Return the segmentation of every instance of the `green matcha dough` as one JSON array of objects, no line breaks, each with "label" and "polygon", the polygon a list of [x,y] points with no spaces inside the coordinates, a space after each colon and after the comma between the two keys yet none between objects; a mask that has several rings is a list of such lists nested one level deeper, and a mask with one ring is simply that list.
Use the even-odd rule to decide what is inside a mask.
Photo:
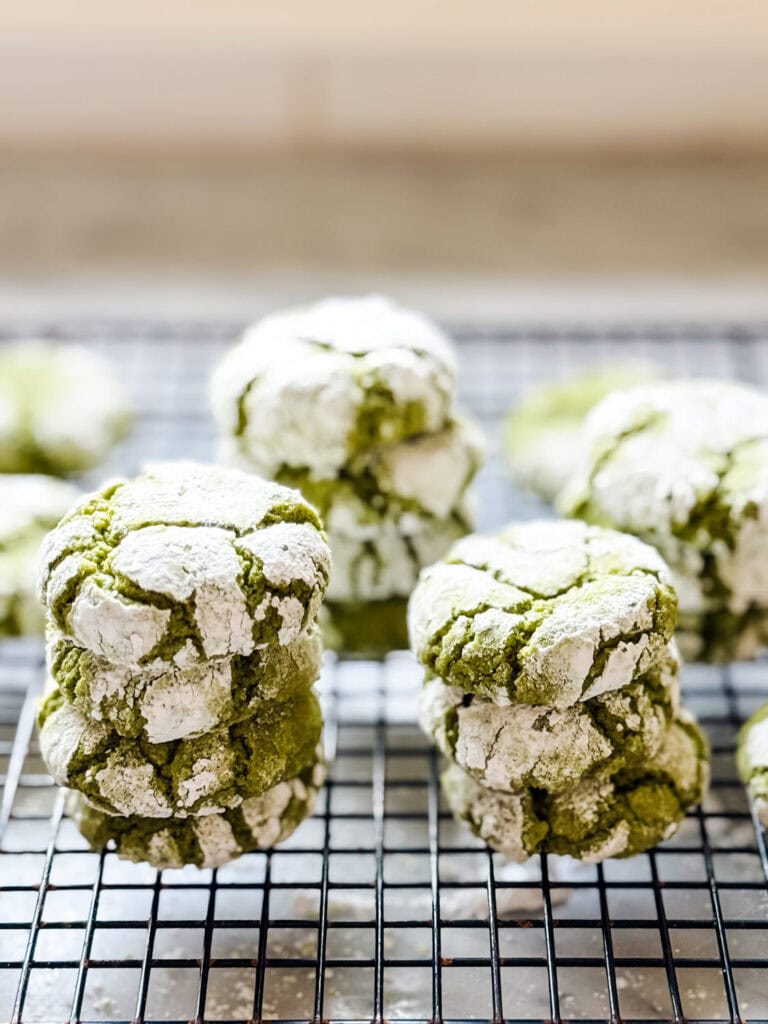
[{"label": "green matcha dough", "polygon": [[318,680],[322,663],[322,644],[317,627],[311,627],[286,646],[272,645],[249,654],[183,666],[158,660],[140,667],[114,665],[89,651],[77,647],[55,630],[51,631],[48,647],[48,671],[67,701],[77,707],[89,719],[110,724],[121,737],[140,737],[153,744],[192,737],[221,726],[228,726],[254,715],[264,703],[289,700]]},{"label": "green matcha dough", "polygon": [[314,622],[330,576],[330,554],[317,513],[297,492],[233,469],[184,462],[159,464],[133,480],[115,482],[84,498],[47,537],[41,550],[39,592],[53,625],[74,643],[118,665],[150,665],[158,660],[183,666],[212,659],[245,655],[271,644],[288,645]]},{"label": "green matcha dough", "polygon": [[740,777],[748,788],[763,827],[768,828],[768,703],[756,711],[740,730],[737,755],[737,765]]},{"label": "green matcha dough", "polygon": [[76,487],[63,481],[43,475],[8,474],[0,476],[0,637],[6,637],[43,634],[44,618],[36,592],[36,575],[38,552],[44,536],[77,500],[79,493]]},{"label": "green matcha dough", "polygon": [[319,620],[325,645],[329,649],[341,654],[378,659],[382,658],[391,651],[406,650],[408,646],[407,625],[407,600],[403,598],[392,598],[379,601],[362,602],[326,602],[321,609]]},{"label": "green matcha dough", "polygon": [[443,560],[423,572],[410,600],[408,616],[411,649],[430,672],[460,690],[502,703],[508,700],[564,708],[626,686],[649,670],[660,659],[675,629],[677,602],[666,565],[654,549],[630,536],[572,521],[536,521],[506,526],[497,536],[471,535],[456,543]]},{"label": "green matcha dough", "polygon": [[130,428],[131,414],[126,397],[112,369],[95,353],[83,347],[40,340],[25,340],[9,344],[0,344],[0,473],[69,475],[85,471],[101,463]]},{"label": "green matcha dough", "polygon": [[561,512],[595,523],[627,531],[654,545],[670,566],[684,624],[699,633],[697,658],[752,656],[763,646],[760,624],[768,612],[768,394],[740,384],[702,380],[646,384],[607,396],[589,415],[584,426],[584,455],[557,501]]},{"label": "green matcha dough", "polygon": [[212,405],[222,436],[229,439],[265,475],[273,478],[283,464],[304,471],[318,479],[333,478],[351,458],[378,445],[394,443],[412,436],[440,431],[453,414],[456,381],[455,357],[448,337],[426,318],[379,297],[328,299],[313,306],[270,315],[250,328],[217,369],[212,382]]},{"label": "green matcha dough", "polygon": [[572,472],[582,453],[581,428],[588,413],[604,397],[615,390],[625,388],[657,376],[659,370],[648,363],[623,361],[601,367],[595,367],[561,382],[542,384],[532,388],[508,416],[505,426],[505,450],[511,471],[518,482],[548,501],[553,501]]},{"label": "green matcha dough", "polygon": [[443,793],[453,813],[490,847],[519,862],[539,852],[567,855],[595,864],[609,857],[630,857],[672,837],[688,809],[700,802],[707,788],[709,776],[708,748],[704,735],[690,716],[683,712],[669,728],[658,752],[647,760],[612,773],[603,770],[584,777],[572,787],[555,795],[536,789],[526,789],[514,794],[486,788],[453,763],[442,774]]},{"label": "green matcha dough", "polygon": [[158,870],[177,869],[190,865],[203,869],[220,867],[245,853],[270,848],[286,840],[313,812],[318,792],[325,780],[326,769],[322,754],[319,750],[316,760],[295,777],[277,784],[259,796],[247,798],[236,808],[224,812],[183,819],[166,819],[113,816],[94,809],[80,794],[71,793],[67,809],[94,850],[104,849],[111,841],[119,858],[135,862],[147,862]]},{"label": "green matcha dough", "polygon": [[300,691],[292,701],[262,704],[251,718],[227,728],[218,727],[199,737],[158,744],[121,737],[106,724],[88,719],[76,708],[65,701],[59,689],[55,686],[41,705],[39,719],[41,755],[55,783],[80,791],[92,805],[108,814],[159,818],[196,816],[238,807],[246,797],[259,796],[276,784],[299,774],[312,760],[322,729],[322,714],[314,690]]},{"label": "green matcha dough", "polygon": [[531,786],[554,794],[572,787],[583,775],[599,770],[612,773],[650,759],[658,752],[670,723],[679,710],[679,661],[673,643],[662,660],[634,683],[565,709],[522,704],[501,706],[449,687],[438,679],[427,680],[421,694],[419,718],[423,731],[432,738],[440,750],[473,778],[494,790],[515,792]]}]

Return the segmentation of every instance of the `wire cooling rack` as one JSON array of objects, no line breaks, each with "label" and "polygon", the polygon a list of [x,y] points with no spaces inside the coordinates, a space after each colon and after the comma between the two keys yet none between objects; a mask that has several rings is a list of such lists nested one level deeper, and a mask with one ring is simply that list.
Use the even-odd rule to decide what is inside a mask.
[{"label": "wire cooling rack", "polygon": [[[437,757],[413,724],[420,674],[407,654],[394,654],[382,663],[328,661],[323,678],[331,775],[316,814],[282,848],[249,855],[219,871],[155,871],[90,852],[64,813],[62,799],[44,772],[33,735],[34,702],[42,680],[42,648],[37,642],[0,644],[0,778],[4,784],[0,815],[0,1021],[414,1021],[768,1021],[768,855],[733,767],[735,731],[743,718],[768,697],[766,664],[684,669],[685,700],[698,713],[712,740],[714,784],[705,805],[690,814],[676,838],[644,856],[595,867],[545,855],[522,866],[508,865],[451,820],[439,798]],[[492,456],[478,483],[481,527],[547,511],[511,487],[496,451],[499,417],[530,384],[618,356],[651,359],[679,372],[767,382],[768,333],[738,327],[571,330],[459,330],[463,400],[483,422],[492,444]],[[214,456],[215,439],[206,404],[207,371],[237,332],[237,324],[89,323],[4,325],[0,338],[28,332],[81,339],[108,353],[133,391],[139,413],[138,428],[105,471],[134,472],[147,459]]]}]

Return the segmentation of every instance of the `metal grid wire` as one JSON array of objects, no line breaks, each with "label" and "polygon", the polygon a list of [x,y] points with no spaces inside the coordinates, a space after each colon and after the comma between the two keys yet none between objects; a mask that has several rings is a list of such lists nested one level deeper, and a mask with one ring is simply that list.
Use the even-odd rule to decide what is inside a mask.
[{"label": "metal grid wire", "polygon": [[[36,642],[0,644],[0,776],[4,785],[0,814],[0,1018],[16,1021],[294,1021],[637,1020],[768,1020],[768,855],[733,767],[735,731],[746,715],[768,697],[766,664],[684,669],[685,700],[701,718],[713,742],[713,788],[704,806],[690,814],[676,838],[644,856],[594,867],[543,855],[524,866],[508,865],[452,821],[439,798],[437,757],[413,724],[420,674],[407,654],[394,654],[382,663],[328,661],[323,678],[331,775],[317,812],[286,844],[275,851],[251,854],[218,871],[155,871],[87,850],[44,771],[33,735],[34,702],[42,677],[42,649]],[[463,400],[480,418],[493,441],[505,409],[533,382],[618,356],[649,358],[681,372],[765,381],[768,374],[768,335],[754,327],[649,329],[459,330]],[[133,472],[147,459],[214,456],[214,436],[205,397],[208,370],[237,331],[233,324],[89,323],[22,325],[51,336],[76,337],[107,351],[133,389],[140,417],[136,432],[106,469]],[[547,511],[513,489],[492,445],[492,456],[479,481],[481,527]],[[0,337],[21,333],[21,325],[6,325]]]}]

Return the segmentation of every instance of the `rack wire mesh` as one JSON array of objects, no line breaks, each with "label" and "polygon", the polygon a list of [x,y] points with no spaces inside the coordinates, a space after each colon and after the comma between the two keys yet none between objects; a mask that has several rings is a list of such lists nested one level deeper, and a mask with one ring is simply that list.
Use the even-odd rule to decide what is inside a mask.
[{"label": "rack wire mesh", "polygon": [[[437,757],[413,724],[420,674],[407,653],[395,653],[381,663],[327,661],[323,681],[332,774],[315,816],[278,850],[251,854],[218,871],[155,871],[87,850],[44,771],[34,738],[34,703],[42,683],[43,653],[37,641],[0,644],[0,1018],[16,1021],[440,1021],[768,1021],[768,852],[733,767],[735,732],[743,718],[768,697],[768,671],[764,663],[718,668],[686,666],[684,695],[709,732],[713,747],[713,788],[703,807],[690,813],[677,837],[644,856],[594,867],[544,855],[523,866],[508,865],[451,820],[439,798]],[[764,384],[768,376],[768,333],[753,326],[727,327],[459,330],[463,400],[482,421],[492,441],[492,456],[479,481],[481,527],[548,512],[509,483],[494,445],[501,415],[531,383],[617,356],[650,359],[687,374],[729,376]],[[74,323],[3,325],[0,338],[30,332],[81,340],[107,352],[133,389],[139,414],[138,428],[105,471],[134,472],[145,460],[214,456],[214,433],[205,402],[208,370],[238,331],[236,323]]]}]

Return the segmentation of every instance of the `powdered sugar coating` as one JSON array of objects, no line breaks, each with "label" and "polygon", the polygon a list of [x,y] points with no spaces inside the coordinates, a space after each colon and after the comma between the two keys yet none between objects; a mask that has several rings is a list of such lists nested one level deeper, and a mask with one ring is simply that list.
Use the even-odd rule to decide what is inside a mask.
[{"label": "powdered sugar coating", "polygon": [[41,552],[39,591],[57,628],[77,644],[118,665],[136,665],[159,658],[171,662],[179,650],[194,651],[200,660],[245,655],[270,642],[289,644],[314,621],[330,576],[330,555],[315,510],[294,491],[233,469],[184,463],[159,465],[133,481],[110,484],[98,494],[87,496],[46,539]]},{"label": "powdered sugar coating", "polygon": [[333,477],[352,455],[376,445],[391,443],[416,434],[440,430],[452,414],[456,369],[451,346],[445,335],[430,321],[383,298],[369,297],[360,299],[328,299],[310,307],[274,314],[253,325],[217,369],[212,386],[213,411],[224,437],[236,438],[238,445],[266,475],[274,476],[282,465],[305,469],[316,478]]},{"label": "powdered sugar coating", "polygon": [[449,684],[494,700],[513,699],[561,708],[625,686],[656,662],[672,636],[676,614],[676,600],[665,563],[652,548],[629,536],[576,522],[541,521],[510,525],[496,537],[475,535],[459,540],[442,561],[424,571],[409,603],[409,629],[412,649],[420,661]]}]

